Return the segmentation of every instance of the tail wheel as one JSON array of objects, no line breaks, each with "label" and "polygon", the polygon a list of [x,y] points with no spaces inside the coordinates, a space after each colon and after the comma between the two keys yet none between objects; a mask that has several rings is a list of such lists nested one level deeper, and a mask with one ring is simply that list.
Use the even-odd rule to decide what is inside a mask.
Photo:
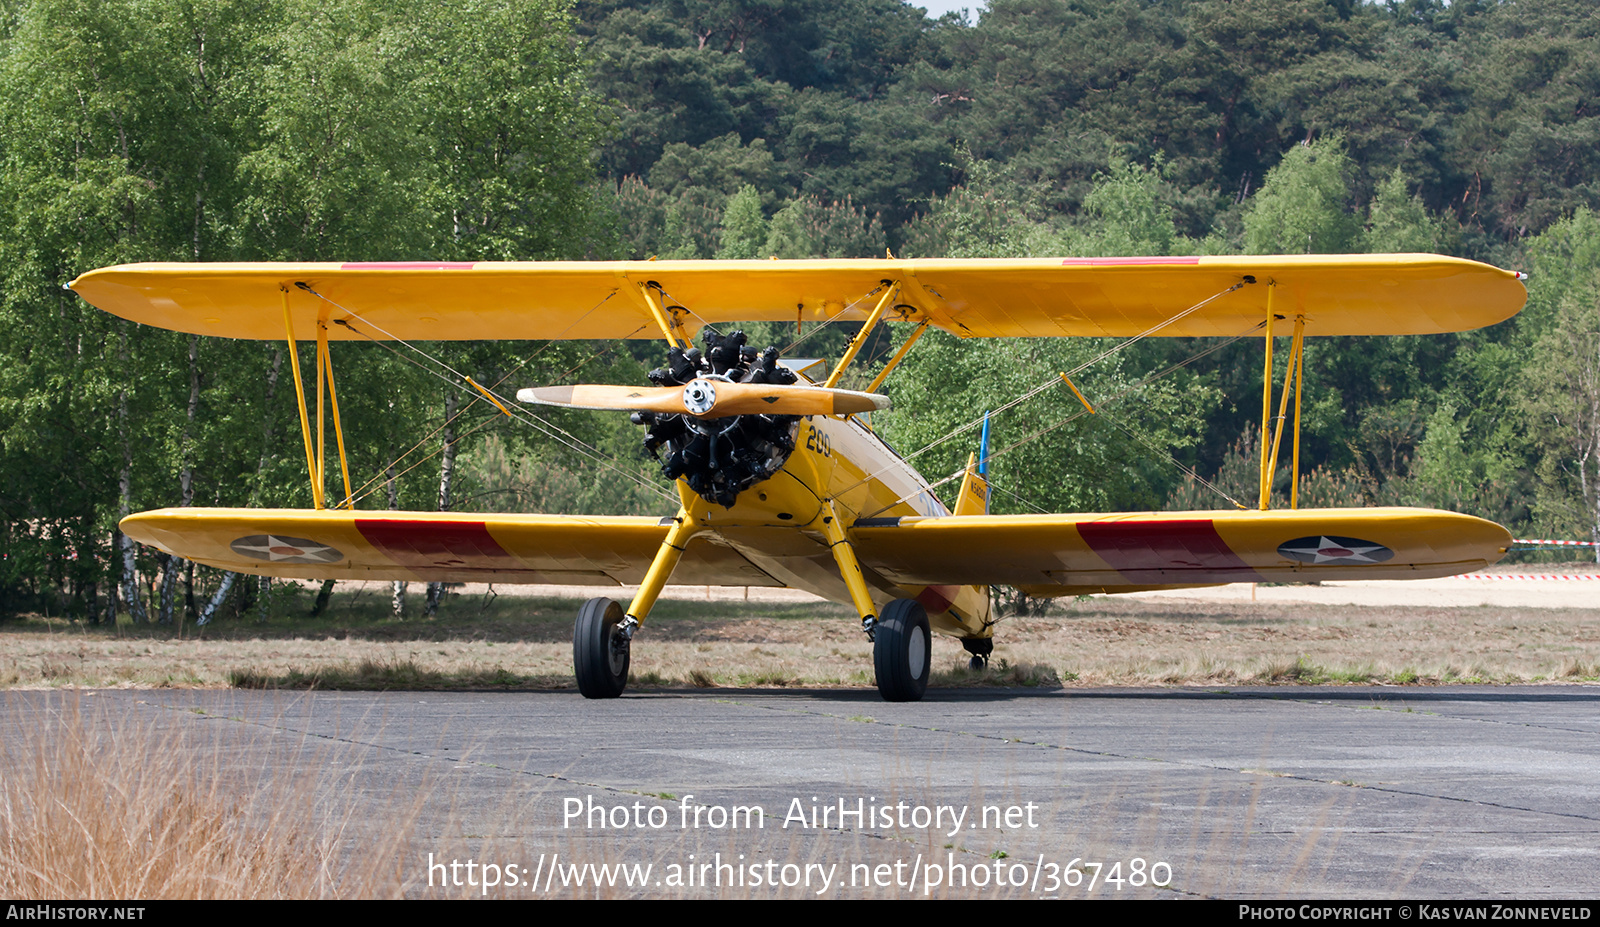
[{"label": "tail wheel", "polygon": [[574,668],[579,690],[584,697],[594,699],[619,697],[627,685],[630,662],[630,640],[622,631],[624,612],[619,604],[607,597],[589,599],[580,609],[574,626],[573,643]]},{"label": "tail wheel", "polygon": [[931,663],[931,632],[925,609],[915,599],[897,599],[885,608],[874,629],[874,662],[878,688],[883,698],[888,701],[916,701],[922,699],[929,679]]}]

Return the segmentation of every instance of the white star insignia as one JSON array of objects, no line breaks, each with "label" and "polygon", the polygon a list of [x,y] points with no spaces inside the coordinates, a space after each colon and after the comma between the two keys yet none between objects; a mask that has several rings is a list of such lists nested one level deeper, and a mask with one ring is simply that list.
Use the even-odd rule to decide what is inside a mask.
[{"label": "white star insignia", "polygon": [[242,538],[230,545],[236,552],[270,562],[329,562],[340,559],[341,554],[336,548],[303,539],[266,535]]},{"label": "white star insignia", "polygon": [[1388,550],[1382,545],[1372,544],[1346,547],[1323,535],[1315,546],[1294,548],[1284,547],[1280,548],[1281,552],[1313,557],[1311,563],[1318,564],[1331,562],[1372,563],[1382,562],[1381,560],[1367,555],[1373,552]]}]

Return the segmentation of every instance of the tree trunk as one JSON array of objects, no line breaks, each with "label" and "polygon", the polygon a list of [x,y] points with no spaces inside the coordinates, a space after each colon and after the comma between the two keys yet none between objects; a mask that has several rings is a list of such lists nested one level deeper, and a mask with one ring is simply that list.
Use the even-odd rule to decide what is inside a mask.
[{"label": "tree trunk", "polygon": [[194,592],[195,574],[195,564],[191,561],[187,561],[185,569],[185,620],[195,621],[199,614]]},{"label": "tree trunk", "polygon": [[260,576],[259,581],[259,592],[256,603],[259,623],[265,624],[270,616],[271,608],[271,590],[272,578],[267,576]]},{"label": "tree trunk", "polygon": [[[119,520],[131,514],[131,476],[132,460],[131,439],[127,422],[128,416],[127,389],[125,385],[119,392],[118,405],[118,424],[123,453],[123,465],[119,475]],[[144,623],[147,619],[138,590],[134,544],[131,538],[118,531],[117,536],[122,562],[122,590],[131,619],[136,623]],[[120,327],[120,367],[126,372],[129,368],[126,323]]]},{"label": "tree trunk", "polygon": [[[449,511],[451,506],[451,488],[456,448],[454,421],[456,417],[458,400],[454,391],[445,396],[445,427],[443,433],[443,446],[441,462],[441,476],[438,503],[438,510],[442,512]],[[444,585],[441,581],[428,583],[425,616],[430,619],[435,617],[438,605],[443,593]]]},{"label": "tree trunk", "polygon": [[[405,600],[408,587],[408,583],[401,581],[394,581],[392,585],[392,600],[391,605],[393,617],[400,620],[404,619]],[[391,453],[391,461],[386,471],[387,479],[388,508],[392,511],[398,510],[398,494],[395,471]]]},{"label": "tree trunk", "polygon": [[323,580],[310,615],[312,617],[318,617],[325,611],[330,601],[335,583],[333,579]]},{"label": "tree trunk", "polygon": [[[190,388],[186,412],[186,420],[180,436],[180,507],[190,507],[193,503],[193,455],[191,437],[197,412],[200,392],[200,374],[198,364],[199,336],[190,334],[188,348],[189,376]],[[187,561],[177,557],[168,557],[162,586],[159,624],[171,624],[175,598],[175,584],[180,571],[187,572],[192,585],[192,567],[186,570]],[[193,598],[191,589],[186,595],[186,612],[192,612]]]},{"label": "tree trunk", "polygon": [[203,626],[208,624],[218,609],[226,599],[233,586],[235,581],[239,574],[232,572],[225,572],[218,589],[203,609],[199,613],[196,619],[196,625]]},{"label": "tree trunk", "polygon": [[103,624],[114,628],[116,623],[118,596],[118,587],[115,581],[108,583],[105,607],[103,614]]},{"label": "tree trunk", "polygon": [[[1583,451],[1578,461],[1578,468],[1580,488],[1580,501],[1583,505],[1589,522],[1590,539],[1596,562],[1600,564],[1600,472],[1592,482],[1588,470],[1587,461],[1590,454],[1596,458],[1597,469],[1600,469],[1600,445],[1591,452]],[[1600,442],[1600,416],[1596,416],[1596,439]],[[1600,394],[1596,398],[1600,403]]]},{"label": "tree trunk", "polygon": [[159,602],[159,624],[171,624],[176,595],[177,579],[184,561],[184,559],[169,555],[162,557],[165,561],[165,567],[160,587]]},{"label": "tree trunk", "polygon": [[259,583],[247,579],[245,582],[237,584],[232,600],[235,618],[241,619],[252,610],[255,606],[259,591]]}]

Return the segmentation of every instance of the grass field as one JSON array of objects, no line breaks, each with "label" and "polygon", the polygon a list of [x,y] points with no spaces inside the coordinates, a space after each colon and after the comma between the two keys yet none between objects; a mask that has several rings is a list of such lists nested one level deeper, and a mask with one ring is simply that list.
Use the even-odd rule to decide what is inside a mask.
[{"label": "grass field", "polygon": [[[985,673],[969,673],[960,645],[944,637],[935,640],[935,686],[990,685],[1069,686],[1389,683],[1393,684],[1575,682],[1600,680],[1600,608],[1376,607],[1097,597],[1059,601],[1043,616],[1006,619],[997,629],[994,659]],[[291,588],[275,595],[273,618],[263,624],[252,616],[224,618],[205,628],[120,624],[114,628],[29,615],[0,622],[0,687],[261,687],[375,689],[542,689],[572,687],[570,633],[578,599],[449,595],[434,620],[392,618],[385,596],[340,593],[324,616],[310,619],[311,593]],[[661,600],[634,646],[632,687],[710,687],[872,686],[871,651],[848,608],[822,603]]]}]

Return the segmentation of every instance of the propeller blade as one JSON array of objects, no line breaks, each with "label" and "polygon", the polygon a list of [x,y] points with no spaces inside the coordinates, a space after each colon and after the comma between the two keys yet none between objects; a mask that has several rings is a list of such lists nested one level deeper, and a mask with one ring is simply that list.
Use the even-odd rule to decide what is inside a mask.
[{"label": "propeller blade", "polygon": [[587,385],[522,389],[517,393],[519,401],[572,408],[684,414],[703,420],[750,414],[793,415],[842,415],[889,409],[888,396],[857,391],[816,387],[734,383],[698,378],[681,387],[642,387]]},{"label": "propeller blade", "polygon": [[683,387],[641,387],[598,385],[577,385],[521,389],[517,394],[518,400],[526,403],[550,405],[580,409],[627,411],[648,411],[669,414],[685,412],[682,397]]},{"label": "propeller blade", "polygon": [[889,409],[891,403],[886,395],[811,386],[713,383],[716,393],[714,407],[701,417],[721,417],[743,414],[816,415],[842,415]]}]

